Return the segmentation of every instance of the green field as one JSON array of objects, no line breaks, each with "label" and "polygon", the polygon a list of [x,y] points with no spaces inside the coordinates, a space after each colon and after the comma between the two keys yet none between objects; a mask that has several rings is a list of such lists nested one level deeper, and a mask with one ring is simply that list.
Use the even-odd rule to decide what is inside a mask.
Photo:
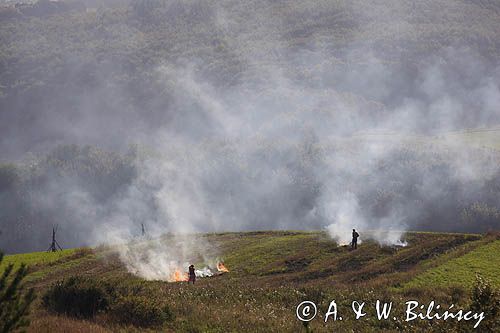
[{"label": "green field", "polygon": [[9,264],[13,264],[14,270],[18,268],[23,263],[27,265],[29,274],[26,278],[27,282],[37,281],[47,275],[63,271],[71,267],[77,267],[84,261],[91,260],[92,257],[89,253],[87,249],[67,249],[57,252],[37,252],[21,254],[9,255],[4,256],[2,263],[0,265],[0,272]]},{"label": "green field", "polygon": [[474,282],[476,274],[480,274],[485,277],[491,280],[495,285],[500,286],[500,276],[499,272],[500,260],[499,256],[500,252],[500,241],[497,240],[479,247],[464,255],[453,259],[445,263],[418,275],[407,284],[408,287],[425,286],[438,286],[445,287],[453,285],[464,286],[470,285]]},{"label": "green field", "polygon": [[[314,300],[319,308],[327,307],[331,299],[348,308],[352,300],[363,300],[369,303],[379,299],[388,299],[396,303],[395,311],[402,311],[400,305],[407,299],[417,299],[423,302],[433,300],[446,304],[454,303],[462,307],[468,306],[476,272],[489,279],[494,287],[500,288],[500,240],[497,234],[480,235],[466,234],[422,233],[413,232],[405,234],[408,247],[383,247],[371,241],[364,241],[355,252],[344,246],[338,246],[322,232],[264,231],[258,232],[210,234],[195,236],[213,245],[212,251],[222,257],[230,272],[216,277],[198,279],[196,286],[182,282],[146,281],[129,273],[111,248],[68,250],[57,253],[36,253],[5,256],[4,264],[26,262],[30,267],[27,285],[35,288],[39,296],[32,309],[30,332],[62,332],[73,331],[113,332],[117,331],[206,332],[301,332],[305,329],[295,317],[295,306],[303,300]],[[120,296],[169,308],[174,317],[161,325],[124,324],[107,312],[86,320],[58,315],[46,309],[40,298],[54,283],[72,276],[85,276],[98,285],[111,285]],[[373,332],[395,332],[403,330],[429,331],[428,323],[424,321],[406,327],[404,322],[387,323],[373,320],[359,321],[347,316],[341,325],[337,323],[339,331]],[[318,320],[311,322],[310,327],[316,332],[331,332],[332,326]],[[456,327],[449,323],[438,323],[433,326],[431,331],[439,329],[453,331]],[[195,251],[191,262],[199,262],[202,254]],[[170,241],[166,235],[163,241]],[[208,251],[203,255],[213,255]],[[147,242],[140,245],[148,247]]]},{"label": "green field", "polygon": [[74,254],[76,250],[74,249],[66,249],[66,250],[55,252],[35,252],[22,254],[8,255],[4,256],[2,263],[0,263],[0,270],[3,270],[8,264],[13,264],[15,269],[17,268],[23,263],[29,266],[36,265],[43,266],[48,265],[61,259],[67,256]]}]

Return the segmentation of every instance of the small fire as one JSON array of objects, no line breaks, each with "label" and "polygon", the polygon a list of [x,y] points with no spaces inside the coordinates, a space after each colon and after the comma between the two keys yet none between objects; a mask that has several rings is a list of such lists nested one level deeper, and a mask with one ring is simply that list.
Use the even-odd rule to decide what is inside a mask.
[{"label": "small fire", "polygon": [[229,271],[222,262],[219,262],[217,265],[217,270],[220,272],[226,273],[229,272]]},{"label": "small fire", "polygon": [[[219,275],[230,272],[229,271],[222,262],[218,262],[216,266],[216,272],[208,267],[204,267],[203,269],[199,269],[195,270],[196,277],[201,278],[206,277],[210,277]],[[171,274],[168,280],[170,282],[185,282],[189,281],[189,274],[181,268],[176,268]]]},{"label": "small fire", "polygon": [[176,269],[172,275],[172,276],[171,280],[177,282],[186,281],[190,280],[189,279],[187,272],[182,272],[181,270],[177,269]]}]

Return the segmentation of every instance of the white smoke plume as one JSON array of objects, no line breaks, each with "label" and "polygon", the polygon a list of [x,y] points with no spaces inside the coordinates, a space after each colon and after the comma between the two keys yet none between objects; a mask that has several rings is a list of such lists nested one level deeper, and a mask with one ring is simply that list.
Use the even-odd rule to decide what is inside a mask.
[{"label": "white smoke plume", "polygon": [[[335,9],[330,2],[285,2],[275,8],[283,16],[259,10],[237,14],[221,4],[192,1],[173,1],[174,5],[210,22],[210,42],[217,51],[215,59],[201,53],[190,55],[195,40],[181,40],[184,36],[198,38],[188,24],[177,24],[181,56],[161,59],[147,75],[149,90],[144,87],[142,105],[130,104],[129,92],[111,78],[120,77],[104,71],[93,89],[75,89],[75,100],[82,102],[69,108],[61,101],[60,114],[50,109],[46,115],[48,132],[39,135],[82,144],[104,144],[112,149],[137,143],[140,148],[135,159],[132,181],[116,187],[116,191],[106,196],[85,187],[86,179],[71,180],[51,174],[47,186],[34,194],[32,204],[45,212],[47,219],[63,224],[61,230],[72,230],[74,245],[110,244],[116,250],[129,271],[147,279],[169,280],[175,270],[186,269],[187,263],[196,263],[201,276],[215,266],[219,255],[216,247],[199,234],[206,232],[288,229],[325,230],[340,244],[349,244],[353,227],[359,232],[361,241],[371,239],[383,245],[404,245],[404,231],[412,229],[456,231],[454,212],[462,208],[459,203],[485,202],[490,207],[500,207],[500,200],[494,187],[499,178],[499,154],[465,139],[453,131],[496,124],[500,121],[500,65],[486,61],[467,45],[447,45],[432,53],[407,59],[409,47],[398,45],[398,37],[425,41],[404,18],[416,5],[382,6],[383,1],[372,5],[385,11],[374,10],[365,2],[341,2]],[[331,18],[340,19],[339,26],[347,26],[337,41],[328,33],[336,30],[327,24]],[[317,32],[307,24],[303,32],[287,21],[301,21],[302,16],[319,25]],[[146,226],[150,240],[143,242],[138,239],[141,223]],[[392,49],[381,52],[377,40],[389,38]],[[16,152],[15,138],[0,142]],[[377,38],[370,33],[378,23],[384,33]],[[130,24],[130,36],[143,36]],[[65,116],[67,108],[77,113]],[[137,45],[146,42],[138,37]],[[395,23],[386,28],[387,20]]]},{"label": "white smoke plume", "polygon": [[[159,67],[159,78],[170,89],[175,89],[179,104],[197,113],[196,117],[203,119],[203,124],[189,122],[183,126],[173,126],[177,133],[163,128],[154,134],[154,146],[157,153],[145,159],[138,165],[139,175],[135,183],[117,205],[117,227],[123,229],[123,221],[137,214],[137,220],[147,220],[158,229],[157,235],[166,232],[178,235],[187,233],[265,229],[325,229],[341,245],[350,243],[352,229],[356,228],[361,234],[361,240],[372,239],[382,245],[406,245],[403,236],[415,211],[411,201],[389,203],[383,213],[373,214],[361,208],[359,197],[367,194],[386,195],[375,191],[378,184],[390,181],[395,174],[382,172],[381,165],[391,163],[403,147],[418,142],[419,135],[412,136],[418,126],[416,108],[418,104],[406,101],[403,108],[392,111],[388,123],[372,123],[360,114],[361,110],[348,106],[344,97],[334,94],[322,93],[299,86],[280,74],[280,70],[274,71],[269,84],[255,91],[241,88],[219,92],[208,83],[197,77],[191,68],[179,69]],[[121,257],[131,271],[146,278],[155,279],[170,275],[179,266],[187,267],[189,255],[195,248],[189,241],[172,251],[172,244],[158,242],[141,247],[125,247],[120,250]],[[428,163],[433,156],[424,152],[449,154],[452,176],[464,181],[478,175],[477,170],[489,170],[490,175],[498,169],[490,163],[484,165],[464,164],[462,160],[469,160],[465,149],[453,144],[442,144],[430,148],[418,143],[414,155],[423,150],[418,163]],[[440,175],[429,173],[418,184],[430,197],[435,193],[434,178]],[[320,112],[313,112],[319,105],[328,105],[341,116],[334,121]],[[359,135],[341,136],[344,125],[364,129]],[[142,209],[152,197],[157,208],[153,216]],[[437,102],[440,112],[452,112],[453,104]],[[201,125],[206,133],[203,140],[197,139],[196,129]],[[402,132],[394,132],[398,126],[405,124]],[[358,178],[366,178],[369,182],[360,183]],[[393,140],[399,136],[408,143]],[[425,77],[426,86],[433,79]],[[386,133],[391,133],[390,139],[383,138]],[[271,95],[263,93],[272,87]],[[453,156],[459,151],[463,152],[461,156]],[[205,263],[214,259],[204,258]],[[351,111],[355,118],[349,118]],[[100,234],[111,235],[109,231]]]}]

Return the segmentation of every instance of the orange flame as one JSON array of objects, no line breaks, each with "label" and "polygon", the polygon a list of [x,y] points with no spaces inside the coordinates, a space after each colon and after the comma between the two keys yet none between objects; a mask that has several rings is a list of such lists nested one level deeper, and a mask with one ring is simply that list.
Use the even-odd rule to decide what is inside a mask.
[{"label": "orange flame", "polygon": [[217,270],[220,272],[226,273],[229,272],[229,271],[222,262],[219,262],[217,265]]},{"label": "orange flame", "polygon": [[171,280],[176,282],[187,281],[189,280],[188,276],[189,275],[185,272],[180,271],[182,270],[176,269],[172,275]]}]

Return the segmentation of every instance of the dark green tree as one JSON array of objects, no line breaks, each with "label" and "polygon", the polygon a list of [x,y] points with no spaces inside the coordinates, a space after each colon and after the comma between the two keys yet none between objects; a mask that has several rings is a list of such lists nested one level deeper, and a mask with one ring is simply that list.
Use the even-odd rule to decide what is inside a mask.
[{"label": "dark green tree", "polygon": [[[35,297],[33,289],[31,289],[24,293],[22,284],[21,283],[27,273],[27,267],[24,263],[14,272],[13,264],[9,264],[0,275],[0,333],[4,333],[11,332],[19,328],[27,326],[30,323],[26,317],[28,313],[30,304],[31,304]],[[0,264],[3,259],[3,253],[0,252]]]}]

